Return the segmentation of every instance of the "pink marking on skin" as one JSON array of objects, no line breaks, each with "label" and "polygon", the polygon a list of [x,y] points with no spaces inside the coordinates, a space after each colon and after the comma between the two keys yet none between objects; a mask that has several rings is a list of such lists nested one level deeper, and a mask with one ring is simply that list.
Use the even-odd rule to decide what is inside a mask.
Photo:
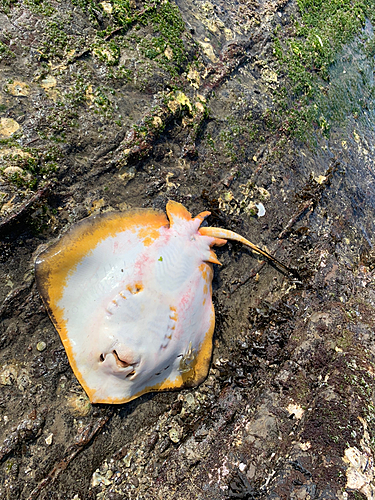
[{"label": "pink marking on skin", "polygon": [[144,251],[140,256],[135,263],[133,269],[137,276],[137,279],[141,280],[142,276],[143,276],[148,264],[152,264],[153,260],[147,251]]},{"label": "pink marking on skin", "polygon": [[189,307],[191,300],[191,294],[192,296],[191,290],[192,286],[190,285],[182,296],[180,302],[180,308],[181,306],[183,310]]},{"label": "pink marking on skin", "polygon": [[186,313],[190,310],[191,303],[193,295],[191,290],[192,286],[190,285],[183,295],[181,296],[179,301],[177,305],[177,312],[178,316],[177,327],[174,331],[173,338],[174,341],[178,340],[184,332],[181,327],[184,323]]},{"label": "pink marking on skin", "polygon": [[137,260],[134,265],[134,269],[138,274],[141,278],[147,271],[148,264],[151,268],[154,264],[154,255],[158,251],[150,252],[150,248],[153,247],[157,250],[159,248],[163,248],[166,246],[172,235],[170,230],[166,230],[164,234],[161,234],[153,244],[142,252]]},{"label": "pink marking on skin", "polygon": [[[191,311],[192,303],[194,299],[196,290],[199,289],[199,285],[201,281],[201,275],[199,272],[195,277],[190,283],[187,287],[185,293],[181,296],[177,306],[178,317],[179,319],[178,324],[180,325],[184,323],[186,318],[186,314],[190,315]],[[179,339],[183,332],[177,329],[174,335],[174,339]]]}]

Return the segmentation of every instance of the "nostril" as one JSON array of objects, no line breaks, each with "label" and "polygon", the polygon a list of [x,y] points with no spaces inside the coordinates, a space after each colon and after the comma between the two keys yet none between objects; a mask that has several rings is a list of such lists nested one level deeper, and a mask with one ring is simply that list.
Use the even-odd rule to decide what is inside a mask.
[{"label": "nostril", "polygon": [[133,369],[133,371],[126,375],[126,379],[127,378],[131,377],[135,375],[135,371]]},{"label": "nostril", "polygon": [[100,354],[99,360],[101,361],[99,362],[104,362],[105,358],[103,354]]}]

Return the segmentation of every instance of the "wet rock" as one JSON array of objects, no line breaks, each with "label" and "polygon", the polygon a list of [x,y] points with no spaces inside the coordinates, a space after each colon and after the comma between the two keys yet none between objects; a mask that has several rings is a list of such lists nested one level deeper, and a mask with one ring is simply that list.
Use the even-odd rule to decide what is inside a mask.
[{"label": "wet rock", "polygon": [[29,95],[30,89],[29,85],[27,83],[20,81],[15,81],[12,83],[7,85],[5,90],[14,96],[20,96],[25,97]]},{"label": "wet rock", "polygon": [[73,414],[77,416],[87,416],[90,412],[92,408],[91,404],[86,394],[80,394],[76,395],[76,394],[68,397],[68,404]]},{"label": "wet rock", "polygon": [[0,138],[7,138],[11,136],[16,132],[19,130],[20,126],[14,119],[10,118],[1,118],[0,121]]},{"label": "wet rock", "polygon": [[24,170],[22,168],[14,166],[9,166],[11,167],[8,167],[3,170],[3,174],[7,176],[10,176],[15,174],[22,175],[24,174]]},{"label": "wet rock", "polygon": [[14,366],[10,365],[5,365],[2,369],[0,373],[0,384],[3,385],[11,385],[16,381],[18,372],[18,368]]},{"label": "wet rock", "polygon": [[35,411],[33,411],[28,418],[22,421],[6,438],[3,443],[0,447],[0,462],[2,461],[20,445],[28,441],[35,439],[40,433],[43,427],[45,420],[45,415],[41,414],[37,415]]}]

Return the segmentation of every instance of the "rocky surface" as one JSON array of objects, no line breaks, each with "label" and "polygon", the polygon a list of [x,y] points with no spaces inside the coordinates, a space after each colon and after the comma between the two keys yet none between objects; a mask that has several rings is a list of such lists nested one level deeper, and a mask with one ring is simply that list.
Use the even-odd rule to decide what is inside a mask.
[{"label": "rocky surface", "polygon": [[[375,257],[372,246],[375,219],[373,127],[364,109],[332,127],[329,136],[312,127],[316,144],[301,142],[291,135],[285,119],[272,125],[282,75],[274,57],[274,33],[293,31],[293,18],[298,15],[297,4],[282,2],[115,1],[96,3],[90,0],[59,1],[2,0],[0,15],[0,283],[0,499],[228,499],[369,499],[375,497],[374,464],[375,407],[373,385],[375,373]],[[235,243],[217,250],[222,267],[215,270],[213,295],[217,317],[212,365],[207,380],[195,390],[150,394],[123,406],[91,405],[70,369],[64,349],[35,288],[33,265],[38,247],[51,241],[77,221],[92,214],[131,207],[153,207],[164,210],[168,198],[182,202],[193,214],[209,209],[212,213],[209,223],[237,231],[296,269],[296,276],[287,276]],[[365,73],[342,53],[333,67],[332,80],[346,72],[348,61],[358,82]]]}]

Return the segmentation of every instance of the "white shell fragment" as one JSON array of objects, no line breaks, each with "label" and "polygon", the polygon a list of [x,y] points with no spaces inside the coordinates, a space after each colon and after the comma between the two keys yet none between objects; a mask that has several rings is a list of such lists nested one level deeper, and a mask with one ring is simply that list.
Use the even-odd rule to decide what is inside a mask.
[{"label": "white shell fragment", "polygon": [[258,211],[258,214],[257,212],[258,217],[261,217],[265,215],[266,211],[264,206],[263,203],[260,202],[256,204],[255,205]]}]

